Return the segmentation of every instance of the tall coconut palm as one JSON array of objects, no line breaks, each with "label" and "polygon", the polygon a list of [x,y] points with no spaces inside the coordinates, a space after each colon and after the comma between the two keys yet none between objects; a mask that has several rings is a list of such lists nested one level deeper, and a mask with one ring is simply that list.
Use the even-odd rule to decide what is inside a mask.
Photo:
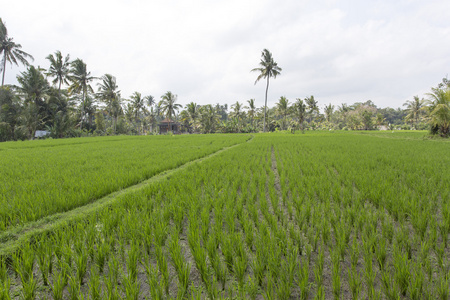
[{"label": "tall coconut palm", "polygon": [[146,105],[149,105],[147,106],[152,107],[156,102],[155,103],[155,98],[151,95],[149,95],[144,98],[146,103]]},{"label": "tall coconut palm", "polygon": [[116,82],[116,78],[110,74],[106,74],[101,77],[101,82],[97,84],[98,86],[98,90],[97,97],[106,104],[108,113],[112,120],[112,124],[115,135],[116,129],[116,124],[117,118],[121,108],[120,93],[118,86]]},{"label": "tall coconut palm", "polygon": [[19,62],[26,66],[30,65],[29,64],[27,59],[35,60],[31,55],[21,50],[22,46],[14,42],[12,38],[8,36],[8,32],[6,26],[0,17],[0,55],[3,55],[2,67],[3,71],[2,76],[2,87],[4,84],[5,75],[6,67],[6,63],[9,62],[12,66],[12,64],[19,65]]},{"label": "tall coconut palm", "polygon": [[246,109],[248,109],[247,115],[250,117],[250,121],[252,126],[254,125],[253,122],[254,117],[256,112],[255,99],[249,99],[251,100],[247,100],[248,106],[243,107]]},{"label": "tall coconut palm", "polygon": [[329,105],[325,105],[324,109],[325,117],[328,123],[329,122],[331,121],[331,116],[333,115],[334,109],[334,105],[333,105],[330,103]]},{"label": "tall coconut palm", "polygon": [[66,55],[64,59],[60,51],[59,50],[55,52],[55,57],[51,54],[45,58],[50,61],[50,66],[47,73],[46,72],[47,76],[54,77],[53,84],[58,84],[58,89],[60,92],[62,83],[69,84],[68,79],[70,71],[70,55]]},{"label": "tall coconut palm", "polygon": [[[139,117],[140,112],[145,113],[145,108],[146,98],[148,97],[144,97],[138,92],[134,92],[130,97],[132,101],[132,105],[134,113],[134,118],[136,123],[140,122]],[[142,133],[140,131],[141,126],[139,126],[138,134]]]},{"label": "tall coconut palm", "polygon": [[431,120],[430,121],[432,128],[436,128],[436,132],[439,132],[442,137],[450,135],[450,88],[443,89],[441,88],[433,88],[431,93],[428,93],[429,99],[429,107]]},{"label": "tall coconut palm", "polygon": [[425,109],[425,99],[421,99],[417,96],[413,96],[413,100],[408,100],[402,105],[407,107],[406,108],[407,114],[406,118],[414,122],[416,126],[419,122],[421,116],[425,113],[424,109]]},{"label": "tall coconut palm", "polygon": [[90,83],[96,78],[92,76],[90,72],[87,71],[87,67],[85,63],[81,59],[77,58],[76,60],[71,63],[70,74],[68,78],[71,83],[68,90],[69,94],[80,94],[80,92],[82,96],[81,101],[81,112],[80,129],[82,130],[83,126],[84,110],[84,104],[86,100],[88,93],[94,93],[94,92]]},{"label": "tall coconut palm", "polygon": [[266,119],[267,97],[268,93],[269,81],[270,77],[276,78],[282,70],[273,59],[272,54],[268,49],[264,49],[261,55],[262,57],[260,63],[259,62],[260,67],[252,69],[251,71],[260,73],[256,79],[255,84],[261,79],[264,78],[267,80],[265,96],[264,115],[264,120],[263,131],[266,132]]},{"label": "tall coconut palm", "polygon": [[215,108],[210,104],[209,104],[202,106],[200,109],[200,115],[202,131],[205,133],[214,133],[218,124],[220,119],[220,115],[216,108]]},{"label": "tall coconut palm", "polygon": [[293,107],[293,112],[297,120],[299,126],[302,131],[304,130],[304,122],[306,117],[306,113],[307,107],[303,100],[299,98],[295,99],[297,100]]},{"label": "tall coconut palm", "polygon": [[313,95],[309,96],[311,97],[306,97],[305,100],[308,110],[308,114],[310,115],[310,121],[311,121],[315,118],[319,111],[319,107],[317,105],[318,102],[315,99]]},{"label": "tall coconut palm", "polygon": [[29,66],[27,70],[16,77],[19,84],[18,89],[24,97],[25,102],[32,102],[38,107],[36,108],[40,110],[44,104],[47,94],[50,88],[48,83],[46,79],[39,68],[35,68],[34,66]]},{"label": "tall coconut palm", "polygon": [[191,123],[194,130],[197,128],[197,124],[199,117],[199,112],[200,106],[197,104],[193,102],[186,104],[186,112],[189,119],[189,123]]},{"label": "tall coconut palm", "polygon": [[237,122],[237,128],[238,132],[240,132],[241,122],[242,117],[243,119],[244,113],[242,110],[243,106],[242,105],[238,100],[235,104],[231,105],[231,107],[233,110],[231,114],[232,117],[236,118]]},{"label": "tall coconut palm", "polygon": [[282,130],[286,130],[287,124],[286,120],[289,113],[290,108],[289,107],[289,101],[285,96],[281,96],[278,102],[277,104],[276,102],[276,107],[277,113],[283,117],[283,123]]},{"label": "tall coconut palm", "polygon": [[175,117],[176,113],[183,106],[180,104],[176,103],[177,99],[177,95],[173,94],[173,93],[169,91],[162,95],[161,98],[160,105],[162,113],[168,118],[168,126],[169,126],[168,130],[171,131],[171,126],[170,122],[172,117]]}]

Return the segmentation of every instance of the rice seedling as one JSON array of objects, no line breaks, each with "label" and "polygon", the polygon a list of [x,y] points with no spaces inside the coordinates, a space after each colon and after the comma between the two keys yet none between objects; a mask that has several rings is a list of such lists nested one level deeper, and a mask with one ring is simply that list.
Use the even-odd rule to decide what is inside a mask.
[{"label": "rice seedling", "polygon": [[97,300],[101,299],[102,289],[100,281],[100,277],[98,273],[97,274],[97,269],[93,266],[90,270],[89,282],[88,285],[90,298],[93,300]]},{"label": "rice seedling", "polygon": [[63,299],[63,291],[66,284],[65,280],[65,276],[63,272],[54,272],[53,277],[52,295],[54,300],[59,300]]}]

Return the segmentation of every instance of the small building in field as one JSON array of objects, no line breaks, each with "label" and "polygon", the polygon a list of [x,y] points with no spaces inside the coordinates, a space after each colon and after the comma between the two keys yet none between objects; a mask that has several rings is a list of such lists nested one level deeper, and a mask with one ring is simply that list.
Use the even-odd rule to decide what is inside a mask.
[{"label": "small building in field", "polygon": [[168,118],[167,118],[163,120],[158,124],[159,130],[159,134],[165,134],[169,132],[169,125],[170,127],[170,131],[174,134],[178,134],[180,133],[180,129],[181,127],[179,123],[172,120]]}]

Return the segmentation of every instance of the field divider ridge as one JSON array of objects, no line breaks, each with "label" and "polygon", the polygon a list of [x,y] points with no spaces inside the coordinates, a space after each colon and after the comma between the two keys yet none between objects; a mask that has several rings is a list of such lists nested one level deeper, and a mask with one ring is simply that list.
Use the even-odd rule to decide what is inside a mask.
[{"label": "field divider ridge", "polygon": [[62,213],[57,213],[29,223],[19,227],[15,227],[9,230],[0,233],[0,257],[11,254],[24,243],[29,242],[33,236],[51,231],[54,228],[80,220],[96,211],[114,203],[119,196],[137,191],[142,189],[148,185],[159,181],[165,179],[180,170],[213,157],[232,148],[242,145],[252,140],[255,136],[251,135],[250,138],[243,142],[222,148],[203,157],[189,161],[178,167],[163,171],[139,183],[111,193],[93,202]]}]

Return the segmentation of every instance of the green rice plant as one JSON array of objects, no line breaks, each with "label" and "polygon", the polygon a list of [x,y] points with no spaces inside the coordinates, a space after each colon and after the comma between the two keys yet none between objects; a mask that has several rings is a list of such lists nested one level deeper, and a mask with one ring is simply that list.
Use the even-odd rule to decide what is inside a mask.
[{"label": "green rice plant", "polygon": [[152,299],[164,299],[164,288],[165,290],[164,284],[160,283],[158,280],[158,272],[157,268],[155,268],[149,263],[147,259],[145,266],[147,281],[149,285],[149,289],[150,293]]},{"label": "green rice plant", "polygon": [[281,269],[280,276],[277,281],[278,282],[276,289],[276,293],[279,299],[289,299],[291,295],[293,285],[295,269],[297,264],[297,260],[298,252],[296,249],[292,249],[288,255],[285,260],[282,260],[281,265]]},{"label": "green rice plant", "polygon": [[387,255],[386,241],[384,238],[380,237],[378,237],[377,240],[377,247],[375,247],[375,254],[378,264],[381,271],[385,266]]},{"label": "green rice plant", "polygon": [[302,300],[306,300],[308,297],[310,289],[311,284],[309,282],[309,259],[308,261],[301,263],[299,269],[299,274],[298,278],[297,283],[300,289],[300,299]]},{"label": "green rice plant", "polygon": [[322,238],[325,245],[329,245],[330,236],[331,234],[328,220],[323,219],[322,226]]},{"label": "green rice plant", "polygon": [[[12,257],[13,259],[13,266],[16,273],[20,278],[23,284],[28,283],[31,276],[32,278],[35,259],[35,253],[28,243],[19,254],[19,252],[13,253]],[[35,282],[34,280],[31,282]]]},{"label": "green rice plant", "polygon": [[52,291],[53,299],[55,300],[59,300],[63,299],[63,291],[66,284],[65,280],[65,276],[63,272],[54,272],[53,275],[53,282]]},{"label": "green rice plant", "polygon": [[113,277],[115,276],[113,274],[111,277],[109,273],[105,281],[105,285],[106,291],[105,289],[106,294],[106,298],[109,300],[117,300],[119,299],[118,284],[116,280],[118,279]]},{"label": "green rice plant", "polygon": [[207,278],[209,279],[205,282],[206,289],[209,299],[217,299],[219,295],[219,293],[218,284],[216,279],[215,276],[212,276],[212,279]]},{"label": "green rice plant", "polygon": [[436,293],[438,297],[438,299],[443,300],[447,300],[449,297],[449,286],[450,282],[449,278],[448,273],[442,274],[441,272],[441,275],[439,279],[436,283],[437,287],[436,288]]},{"label": "green rice plant", "polygon": [[11,280],[9,278],[5,278],[0,280],[0,299],[5,300],[11,300],[10,289],[11,284]]},{"label": "green rice plant", "polygon": [[340,299],[341,291],[341,281],[340,274],[341,270],[340,265],[340,252],[338,248],[336,251],[332,251],[331,253],[332,263],[332,287],[333,291],[334,299]]},{"label": "green rice plant", "polygon": [[88,255],[86,250],[82,250],[81,253],[78,253],[75,258],[76,273],[76,277],[79,283],[79,285],[83,285],[83,280],[87,270],[87,263]]},{"label": "green rice plant", "polygon": [[69,295],[69,299],[74,300],[79,300],[80,298],[81,293],[80,290],[81,289],[80,282],[77,276],[69,276],[69,283],[68,287]]},{"label": "green rice plant", "polygon": [[387,269],[385,269],[381,271],[381,281],[385,297],[389,300],[396,300],[400,299],[400,293],[396,285],[393,281],[389,272]]},{"label": "green rice plant", "polygon": [[275,288],[275,283],[270,272],[267,273],[267,278],[266,287],[264,291],[264,295],[263,295],[265,300],[271,300],[276,299]]},{"label": "green rice plant", "polygon": [[26,281],[22,274],[20,275],[22,282],[22,286],[21,295],[22,299],[27,300],[34,300],[36,297],[37,287],[37,282],[34,278],[33,273],[26,275]]},{"label": "green rice plant", "polygon": [[209,233],[210,214],[210,208],[207,206],[205,206],[202,211],[200,215],[201,222],[201,226],[200,231],[201,229],[201,234],[203,241],[206,241]]},{"label": "green rice plant", "polygon": [[233,262],[234,254],[232,241],[230,236],[223,236],[221,245],[221,249],[225,260],[225,263],[229,271],[231,272],[233,267]]},{"label": "green rice plant", "polygon": [[357,265],[360,253],[359,246],[357,241],[356,236],[354,236],[350,251],[351,266],[354,267]]},{"label": "green rice plant", "polygon": [[262,286],[263,282],[266,265],[265,265],[260,257],[256,256],[251,262],[251,267],[253,271],[254,276],[256,281],[259,286]]},{"label": "green rice plant", "polygon": [[190,291],[191,291],[190,293],[189,300],[201,300],[202,298],[202,288],[200,287],[197,288],[193,286],[191,286]]},{"label": "green rice plant", "polygon": [[321,285],[317,287],[317,291],[314,297],[315,300],[325,300],[325,296],[324,287],[325,286]]},{"label": "green rice plant", "polygon": [[103,241],[98,244],[97,245],[97,254],[95,258],[95,262],[99,270],[99,273],[102,274],[104,270],[104,267],[108,258],[110,255],[110,246],[108,242],[104,241]]},{"label": "green rice plant", "polygon": [[135,282],[137,279],[137,275],[138,259],[140,252],[139,245],[139,241],[135,241],[131,243],[127,258],[127,274],[129,278],[134,280]]},{"label": "green rice plant", "polygon": [[359,298],[361,291],[362,280],[360,274],[356,271],[356,267],[352,266],[348,271],[348,283],[350,288],[351,296],[352,294],[352,299],[359,299]]},{"label": "green rice plant", "polygon": [[168,266],[166,258],[160,245],[156,245],[155,248],[155,252],[157,260],[158,268],[161,274],[162,279],[161,282],[163,287],[166,294],[167,296],[169,293],[169,284],[170,280]]},{"label": "green rice plant", "polygon": [[418,300],[423,299],[424,285],[424,275],[422,271],[416,266],[414,269],[414,277],[410,284],[408,288],[408,292],[409,296],[412,300]]},{"label": "green rice plant", "polygon": [[410,283],[410,277],[409,262],[407,254],[401,252],[398,248],[394,247],[393,256],[393,263],[395,271],[394,275],[394,279],[400,291],[401,295],[405,296],[407,291]]},{"label": "green rice plant", "polygon": [[102,290],[100,282],[100,277],[95,267],[93,265],[90,270],[88,288],[89,286],[89,294],[91,299],[93,300],[97,300],[101,299]]},{"label": "green rice plant", "polygon": [[123,280],[123,292],[125,296],[125,299],[135,300],[139,299],[140,290],[141,286],[139,282],[135,276],[133,272],[128,271],[127,274],[123,274],[122,276]]},{"label": "green rice plant", "polygon": [[238,256],[237,255],[233,262],[233,271],[237,278],[240,290],[241,289],[242,290],[244,286],[244,278],[246,271],[248,262],[246,257]]},{"label": "green rice plant", "polygon": [[449,228],[450,230],[448,223],[445,221],[440,221],[442,222],[438,223],[438,226],[441,238],[442,238],[442,243],[447,247],[448,240]]},{"label": "green rice plant", "polygon": [[247,278],[246,285],[245,289],[247,292],[248,297],[252,300],[255,300],[258,294],[258,284],[256,280],[252,277],[249,275]]},{"label": "green rice plant", "polygon": [[249,220],[248,215],[246,215],[243,219],[242,224],[243,222],[243,227],[245,234],[245,241],[247,245],[248,248],[251,249],[253,248],[254,234],[254,230]]},{"label": "green rice plant", "polygon": [[159,217],[160,220],[155,220],[155,221],[152,234],[153,234],[153,238],[156,245],[161,247],[164,246],[167,235],[167,228],[163,223]]},{"label": "green rice plant", "polygon": [[373,267],[373,256],[372,252],[365,252],[364,255],[364,267],[365,265],[364,271],[364,275],[366,282],[367,293],[368,297],[372,299],[375,297],[374,290],[375,279],[377,274],[376,270]]},{"label": "green rice plant", "polygon": [[49,277],[50,271],[52,268],[52,259],[51,250],[47,243],[45,243],[42,238],[41,240],[37,245],[36,251],[37,253],[37,263],[39,267],[44,285],[47,286]]},{"label": "green rice plant", "polygon": [[[184,261],[184,258],[181,252],[181,248],[179,244],[179,239],[178,232],[176,229],[172,234],[172,236],[169,245],[169,252],[176,270],[178,278],[179,283],[179,297],[183,297],[186,292],[188,288],[190,271],[190,265]],[[180,294],[181,290],[183,294]]]},{"label": "green rice plant", "polygon": [[108,264],[108,280],[112,283],[110,284],[116,285],[118,284],[119,270],[119,264],[116,257],[113,255],[111,255]]},{"label": "green rice plant", "polygon": [[445,269],[446,262],[445,259],[445,253],[446,248],[444,243],[440,243],[442,244],[439,246],[435,246],[434,248],[436,256],[437,264],[441,269]]}]

